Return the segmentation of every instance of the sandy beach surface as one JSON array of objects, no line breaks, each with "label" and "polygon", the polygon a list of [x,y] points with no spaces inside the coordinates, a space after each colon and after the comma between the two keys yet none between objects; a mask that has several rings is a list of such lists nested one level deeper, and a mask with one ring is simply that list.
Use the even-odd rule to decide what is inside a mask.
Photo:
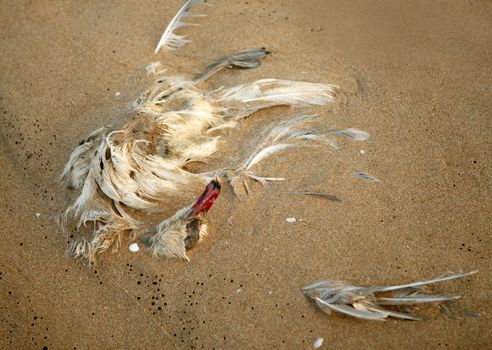
[{"label": "sandy beach surface", "polygon": [[[195,8],[207,16],[193,20],[201,25],[182,29],[193,42],[175,52],[152,53],[160,35],[182,1],[4,1],[0,1],[0,235],[0,348],[25,349],[310,349],[320,336],[325,349],[483,349],[491,346],[491,330],[492,134],[492,2],[477,0],[449,1],[347,1],[213,0],[213,5]],[[125,121],[127,105],[149,84],[144,67],[159,59],[170,73],[194,73],[211,60],[240,49],[265,46],[273,52],[258,69],[220,73],[210,84],[211,89],[266,77],[332,83],[341,86],[335,105],[304,109],[278,108],[258,113],[224,136],[224,147],[239,155],[250,139],[271,122],[304,113],[318,113],[317,129],[356,127],[371,133],[368,142],[341,142],[339,151],[318,147],[286,152],[260,165],[261,174],[287,177],[287,181],[262,187],[253,183],[251,196],[237,199],[227,186],[208,215],[211,235],[189,254],[191,262],[151,257],[143,248],[137,253],[128,252],[126,240],[118,252],[103,254],[95,267],[64,257],[67,241],[54,219],[76,196],[57,181],[72,149],[93,130],[105,125],[121,126]],[[405,283],[457,271],[480,270],[477,275],[435,286],[430,290],[464,296],[462,300],[427,309],[429,320],[419,322],[393,321],[371,322],[318,312],[303,296],[299,288],[319,278],[350,280],[361,285]],[[339,203],[295,194],[302,190],[330,192],[343,200]],[[363,171],[383,180],[379,184],[351,178],[352,171]],[[303,218],[303,222],[287,223],[289,217]]]}]

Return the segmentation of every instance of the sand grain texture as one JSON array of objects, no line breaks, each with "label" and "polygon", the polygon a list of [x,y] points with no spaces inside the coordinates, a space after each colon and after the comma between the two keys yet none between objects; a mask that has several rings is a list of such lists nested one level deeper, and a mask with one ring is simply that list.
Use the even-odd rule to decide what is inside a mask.
[{"label": "sand grain texture", "polygon": [[[126,104],[145,87],[144,66],[158,58],[152,52],[164,27],[179,6],[181,1],[0,1],[0,161],[1,171],[0,348],[48,349],[131,348],[214,348],[218,349],[311,348],[318,337],[325,339],[322,348],[339,349],[399,348],[442,349],[484,348],[491,343],[491,208],[492,160],[491,155],[492,8],[489,1],[292,1],[213,1],[214,6],[201,8],[208,16],[197,20],[203,26],[184,29],[194,42],[173,53],[158,54],[169,72],[195,72],[211,59],[245,48],[266,46],[274,52],[259,69],[218,74],[211,87],[268,77],[333,83],[342,87],[337,105],[310,110],[321,115],[318,128],[356,127],[371,133],[370,143],[342,143],[342,151],[332,154],[321,148],[302,153],[287,153],[261,165],[261,173],[288,177],[288,181],[263,188],[254,185],[252,196],[239,200],[226,188],[208,216],[212,235],[190,253],[191,262],[152,258],[143,248],[136,254],[128,251],[126,241],[119,253],[103,255],[94,270],[63,256],[67,244],[53,218],[65,208],[74,194],[58,185],[57,178],[72,149],[94,128],[124,123]],[[315,310],[304,298],[299,288],[319,278],[346,279],[358,284],[393,284],[434,277],[442,272],[480,269],[479,275],[439,286],[434,290],[463,295],[463,299],[431,314],[433,318],[424,322],[364,322],[337,315],[328,316]],[[284,107],[258,113],[224,138],[240,154],[243,143],[272,121],[295,115],[296,111]],[[292,193],[302,191],[324,191],[342,199],[341,203]],[[353,171],[364,171],[384,182],[368,183],[350,177]],[[303,218],[303,222],[287,223],[287,217]]]}]

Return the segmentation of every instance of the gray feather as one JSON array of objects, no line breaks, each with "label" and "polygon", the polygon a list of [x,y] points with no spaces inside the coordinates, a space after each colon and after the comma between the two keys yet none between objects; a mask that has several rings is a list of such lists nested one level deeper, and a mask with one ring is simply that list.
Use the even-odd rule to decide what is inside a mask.
[{"label": "gray feather", "polygon": [[315,196],[328,199],[328,200],[337,202],[341,202],[341,199],[339,198],[335,195],[327,194],[329,193],[319,192],[303,191],[299,193],[305,195]]},{"label": "gray feather", "polygon": [[225,68],[256,68],[261,64],[261,60],[266,57],[270,53],[264,48],[254,48],[237,52],[227,56],[223,57],[208,64],[204,72],[199,75],[195,80],[195,84],[206,80],[221,70]]},{"label": "gray feather", "polygon": [[369,134],[366,132],[358,129],[352,128],[347,128],[349,129],[344,129],[334,130],[327,132],[327,135],[334,136],[349,138],[353,140],[361,141],[362,140],[366,140],[369,138]]},{"label": "gray feather", "polygon": [[380,287],[375,287],[371,289],[374,291],[378,291],[383,292],[388,291],[392,291],[409,288],[419,288],[426,285],[457,279],[469,276],[477,273],[479,271],[475,270],[467,273],[451,273],[448,275],[443,276],[429,280],[420,281],[408,284],[392,286]]},{"label": "gray feather", "polygon": [[356,178],[366,181],[375,182],[380,182],[382,181],[368,174],[361,172],[353,172],[351,175]]},{"label": "gray feather", "polygon": [[[429,280],[416,282],[404,285],[388,286],[365,287],[353,286],[346,282],[331,280],[322,280],[314,282],[301,289],[306,298],[314,303],[323,311],[330,314],[333,310],[357,318],[369,320],[381,320],[388,317],[410,320],[419,320],[419,317],[406,312],[399,311],[400,306],[409,306],[426,303],[435,303],[459,299],[459,296],[439,295],[430,295],[420,292],[419,288],[426,285],[451,280],[468,276],[477,272],[476,270],[468,273],[458,273]],[[387,310],[382,306],[392,306],[392,309]]]}]

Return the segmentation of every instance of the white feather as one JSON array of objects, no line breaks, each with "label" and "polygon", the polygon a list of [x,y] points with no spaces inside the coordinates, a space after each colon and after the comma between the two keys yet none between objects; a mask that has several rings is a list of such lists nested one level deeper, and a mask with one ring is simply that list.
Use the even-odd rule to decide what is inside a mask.
[{"label": "white feather", "polygon": [[402,285],[391,286],[379,287],[375,287],[376,290],[384,292],[389,291],[399,290],[409,288],[419,288],[430,284],[439,283],[460,278],[467,277],[471,275],[476,274],[479,270],[475,270],[470,272],[464,273],[452,273],[436,278],[428,280],[420,281]]},{"label": "white feather", "polygon": [[72,152],[69,160],[65,166],[61,175],[61,179],[62,179],[71,186],[77,189],[81,188],[89,171],[90,166],[94,153],[99,146],[102,139],[103,139],[108,128],[104,127],[94,131],[76,148]]},{"label": "white feather", "polygon": [[193,17],[204,16],[187,12],[194,5],[203,3],[203,0],[187,0],[178,11],[169,24],[166,28],[159,41],[154,52],[155,54],[162,48],[169,50],[175,50],[189,42],[190,41],[185,39],[186,36],[178,35],[173,32],[179,28],[184,26],[191,25],[190,23],[182,22],[182,19],[189,17]]},{"label": "white feather", "polygon": [[265,158],[272,154],[288,148],[296,147],[296,145],[290,144],[275,144],[266,147],[251,157],[246,163],[246,170],[247,170]]},{"label": "white feather", "polygon": [[285,178],[273,177],[267,177],[254,175],[248,172],[244,174],[250,178],[261,183],[264,187],[269,181],[283,181],[287,180]]},{"label": "white feather", "polygon": [[216,137],[212,139],[205,139],[201,142],[197,144],[191,145],[186,150],[182,152],[181,156],[187,163],[190,162],[197,161],[202,162],[216,152],[217,148],[218,141],[219,137]]},{"label": "white feather", "polygon": [[225,102],[239,102],[246,103],[259,102],[266,106],[287,105],[302,106],[323,105],[334,101],[333,93],[336,85],[271,79],[263,79],[255,81],[251,84],[245,84],[221,91],[222,95],[221,100]]}]

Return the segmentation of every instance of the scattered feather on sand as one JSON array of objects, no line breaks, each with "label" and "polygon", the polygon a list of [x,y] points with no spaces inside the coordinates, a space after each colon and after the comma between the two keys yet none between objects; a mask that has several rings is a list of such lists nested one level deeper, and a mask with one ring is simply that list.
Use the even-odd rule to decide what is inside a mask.
[{"label": "scattered feather on sand", "polygon": [[191,7],[195,5],[204,3],[204,0],[187,0],[178,11],[174,17],[166,28],[159,41],[154,52],[155,54],[162,48],[166,50],[172,51],[190,42],[191,41],[184,39],[187,37],[184,35],[179,35],[174,33],[176,29],[194,24],[181,21],[186,18],[199,17],[205,16],[200,14],[196,14],[188,12]]},{"label": "scattered feather on sand", "polygon": [[369,139],[369,135],[370,134],[365,131],[353,128],[346,128],[348,129],[343,129],[333,130],[328,132],[327,135],[348,138],[355,141],[361,141]]},{"label": "scattered feather on sand", "polygon": [[308,300],[312,302],[322,311],[329,314],[333,311],[357,318],[368,320],[383,320],[389,317],[408,320],[420,320],[421,318],[411,313],[409,308],[414,305],[429,303],[435,303],[460,299],[460,296],[445,295],[439,294],[435,295],[425,294],[422,289],[425,286],[437,283],[466,277],[477,273],[477,271],[473,271],[468,273],[451,273],[438,278],[401,285],[365,287],[355,286],[343,281],[331,280],[320,280],[302,288],[302,292]]},{"label": "scattered feather on sand", "polygon": [[321,192],[305,191],[301,191],[300,194],[311,196],[315,196],[328,199],[328,200],[336,202],[341,202],[341,199],[336,196],[337,195],[332,195],[327,193]]},{"label": "scattered feather on sand", "polygon": [[360,172],[353,172],[351,175],[356,178],[367,181],[374,182],[382,182],[382,181],[366,173]]}]

